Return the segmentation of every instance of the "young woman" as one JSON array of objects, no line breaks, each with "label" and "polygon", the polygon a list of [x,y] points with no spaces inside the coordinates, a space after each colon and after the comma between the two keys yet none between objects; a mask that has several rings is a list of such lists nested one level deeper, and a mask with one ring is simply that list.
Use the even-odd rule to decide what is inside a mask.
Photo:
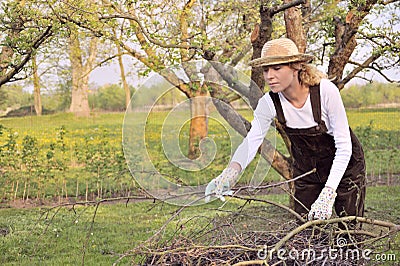
[{"label": "young woman", "polygon": [[293,159],[293,175],[297,176],[316,168],[316,173],[295,181],[295,211],[309,219],[327,219],[331,217],[333,206],[338,216],[363,216],[365,192],[365,166],[363,150],[359,142],[349,127],[343,103],[338,88],[313,66],[307,63],[314,58],[310,55],[299,53],[296,45],[290,39],[283,38],[267,41],[262,50],[261,57],[250,62],[251,67],[262,67],[266,83],[271,90],[261,98],[255,111],[251,129],[246,137],[236,151],[228,168],[210,182],[206,189],[206,196],[214,195],[223,200],[223,195],[227,194],[238,178],[240,172],[244,170],[254,157],[275,117],[281,124],[291,143],[290,151]]}]

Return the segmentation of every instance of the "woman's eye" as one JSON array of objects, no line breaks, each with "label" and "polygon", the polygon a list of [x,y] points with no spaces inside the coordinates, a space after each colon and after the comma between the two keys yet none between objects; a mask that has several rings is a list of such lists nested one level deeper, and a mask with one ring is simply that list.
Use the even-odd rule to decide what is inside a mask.
[{"label": "woman's eye", "polygon": [[278,66],[273,67],[274,70],[278,70],[282,67]]}]

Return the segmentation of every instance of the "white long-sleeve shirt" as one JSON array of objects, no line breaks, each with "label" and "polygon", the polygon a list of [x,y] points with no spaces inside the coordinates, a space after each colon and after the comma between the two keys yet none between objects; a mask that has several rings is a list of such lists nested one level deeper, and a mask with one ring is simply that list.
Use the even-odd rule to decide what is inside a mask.
[{"label": "white long-sleeve shirt", "polygon": [[[321,108],[322,118],[326,125],[328,130],[328,134],[334,137],[336,151],[332,166],[327,181],[325,185],[331,187],[336,190],[343,176],[349,162],[352,152],[352,146],[348,122],[344,106],[338,89],[333,83],[326,79],[322,79],[320,85]],[[254,158],[257,151],[270,127],[271,123],[276,115],[276,111],[273,102],[268,93],[259,100],[256,110],[254,112],[254,117],[251,128],[247,135],[237,149],[234,154],[231,161],[239,163],[244,170]],[[287,127],[294,128],[309,128],[317,125],[313,117],[311,103],[309,94],[303,107],[299,108],[294,107],[284,96],[282,93],[278,93],[281,103],[286,121]]]}]

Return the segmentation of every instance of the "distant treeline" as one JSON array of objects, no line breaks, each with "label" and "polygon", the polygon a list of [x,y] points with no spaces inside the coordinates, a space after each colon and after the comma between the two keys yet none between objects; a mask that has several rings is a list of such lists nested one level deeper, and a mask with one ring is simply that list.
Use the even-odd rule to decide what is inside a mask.
[{"label": "distant treeline", "polygon": [[[343,89],[341,93],[344,104],[347,108],[382,107],[395,107],[400,106],[400,85],[396,83],[371,83],[364,86],[356,85]],[[93,111],[125,111],[125,96],[123,88],[116,84],[109,84],[95,89],[91,89],[89,93],[89,104]],[[5,85],[0,90],[0,113],[3,115],[13,110],[31,108],[33,104],[33,95],[18,85]],[[43,109],[49,112],[63,112],[69,109],[71,98],[68,86],[60,86],[60,88],[42,93],[42,99]],[[149,96],[154,98],[158,103],[167,105],[183,101],[185,97],[178,93],[171,92],[159,98],[159,95]],[[135,90],[131,87],[131,94]],[[149,93],[153,92],[150,89]]]},{"label": "distant treeline", "polygon": [[[91,109],[97,111],[123,111],[126,109],[125,102],[125,93],[122,87],[117,84],[110,84],[97,88],[91,88],[89,91],[89,104]],[[5,85],[0,90],[0,114],[2,115],[14,111],[22,114],[27,113],[22,110],[32,108],[34,101],[32,93],[24,90],[22,86],[16,85]],[[41,96],[43,109],[49,112],[64,112],[68,110],[71,102],[71,96],[70,89],[66,86],[61,86],[53,90],[44,90]],[[134,88],[131,86],[131,94],[134,94]]]},{"label": "distant treeline", "polygon": [[341,93],[344,104],[347,108],[379,107],[391,107],[396,106],[397,103],[400,107],[400,84],[394,83],[371,83],[363,86],[355,85],[348,88],[343,89]]}]

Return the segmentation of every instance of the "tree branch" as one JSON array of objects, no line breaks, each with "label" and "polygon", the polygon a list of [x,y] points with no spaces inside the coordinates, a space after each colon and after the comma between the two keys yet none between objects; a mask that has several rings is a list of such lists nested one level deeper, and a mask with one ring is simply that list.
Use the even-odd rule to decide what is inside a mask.
[{"label": "tree branch", "polygon": [[[229,66],[226,66],[219,62],[218,62],[211,60],[209,61],[208,61],[212,67],[218,74],[221,78],[221,81],[225,81],[226,82],[228,87],[231,88],[237,92],[242,96],[244,96],[250,100],[251,97],[249,87],[248,87],[241,82],[238,78],[238,76],[235,69]],[[251,107],[255,108],[254,106]]]},{"label": "tree branch", "polygon": [[364,69],[369,67],[372,62],[373,62],[380,57],[380,54],[375,54],[373,53],[370,57],[361,64],[360,64],[353,62],[351,63],[358,66],[352,70],[347,76],[340,81],[337,85],[340,91],[344,86],[344,85],[352,79],[360,72]]},{"label": "tree branch", "polygon": [[118,18],[127,19],[131,21],[134,21],[139,27],[145,38],[151,43],[164,48],[168,48],[187,49],[192,49],[201,50],[200,47],[195,46],[187,44],[170,44],[159,41],[151,37],[150,35],[139,19],[134,14],[130,14],[122,11],[118,9],[119,10],[115,10],[119,13],[117,14],[109,15],[105,15],[99,16],[99,20],[106,20]]},{"label": "tree branch", "polygon": [[243,58],[252,48],[251,43],[248,43],[243,49],[243,50],[239,52],[236,56],[236,57],[233,58],[229,64],[229,65],[233,67],[237,65]]},{"label": "tree branch", "polygon": [[27,53],[23,59],[8,72],[0,77],[0,86],[1,86],[9,81],[17,74],[21,71],[26,64],[31,58],[33,52],[37,49],[38,49],[41,44],[46,41],[46,39],[50,37],[52,34],[52,26],[48,26],[44,32],[34,41],[32,45],[27,52]]},{"label": "tree branch", "polygon": [[187,52],[189,48],[188,39],[188,24],[187,20],[189,15],[191,15],[189,13],[195,2],[194,0],[189,0],[185,5],[180,15],[180,26],[181,38],[180,36],[181,42],[183,47],[180,49],[181,61],[185,62],[189,60]]},{"label": "tree branch", "polygon": [[307,2],[304,0],[296,0],[290,3],[284,4],[271,9],[271,14],[274,15],[292,7],[302,4],[304,4]]},{"label": "tree branch", "polygon": [[[377,68],[372,65],[366,63],[366,60],[365,62],[361,64],[356,62],[350,61],[349,62],[349,63],[357,66],[357,68],[356,68],[344,79],[345,81],[343,82],[347,82],[352,78],[353,78],[364,69],[370,69],[375,71],[381,75],[384,79],[391,83],[394,82],[399,82],[400,80],[394,80],[385,75],[382,71],[382,70]],[[355,72],[357,73],[352,73]]]},{"label": "tree branch", "polygon": [[374,5],[377,4],[378,0],[367,0],[362,2],[355,8],[351,9],[347,14],[345,24],[340,19],[336,19],[336,24],[337,28],[335,32],[336,48],[330,59],[328,70],[328,77],[336,84],[342,83],[339,86],[343,86],[342,80],[344,69],[348,61],[357,45],[355,36],[363,19],[367,16]]},{"label": "tree branch", "polygon": [[[233,109],[229,102],[225,102],[218,92],[218,90],[211,90],[210,93],[213,99],[213,103],[223,118],[240,134],[244,137],[246,136],[251,127],[251,123],[244,118]],[[290,179],[292,176],[291,169],[290,160],[287,158],[272,145],[267,139],[264,139],[258,152],[262,155],[262,157],[270,163],[278,172],[280,174],[286,179]]]},{"label": "tree branch", "polygon": [[81,76],[83,77],[89,75],[92,71],[98,67],[100,67],[107,62],[119,57],[120,56],[124,55],[128,55],[130,53],[125,52],[121,52],[121,53],[116,54],[108,57],[92,66],[90,69],[88,69],[84,75]]}]

